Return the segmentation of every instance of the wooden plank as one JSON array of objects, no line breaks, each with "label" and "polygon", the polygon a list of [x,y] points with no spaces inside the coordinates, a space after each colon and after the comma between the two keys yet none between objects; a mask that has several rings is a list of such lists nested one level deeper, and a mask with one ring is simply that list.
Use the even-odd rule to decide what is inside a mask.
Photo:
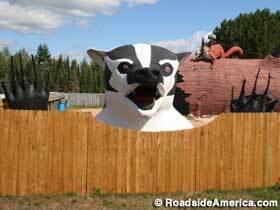
[{"label": "wooden plank", "polygon": [[267,156],[270,158],[267,160],[268,166],[267,165],[268,174],[269,178],[268,179],[267,185],[269,186],[273,185],[277,182],[279,181],[280,176],[276,166],[279,165],[278,153],[280,152],[278,145],[280,132],[279,129],[279,125],[277,121],[277,114],[275,113],[270,113],[265,116],[266,118],[266,122],[267,126],[266,131],[266,137],[268,140],[267,142],[268,146],[266,147],[270,148],[268,150]]},{"label": "wooden plank", "polygon": [[27,163],[28,159],[28,138],[29,137],[25,136],[29,134],[25,131],[28,131],[28,126],[29,124],[28,119],[29,112],[27,111],[22,111],[20,114],[21,122],[20,120],[19,126],[17,131],[18,135],[18,165],[17,170],[18,170],[16,183],[17,181],[17,187],[16,194],[19,195],[26,195],[29,193],[27,192],[28,186],[28,167]]},{"label": "wooden plank", "polygon": [[1,162],[1,171],[0,169],[1,177],[1,195],[6,195],[11,193],[8,189],[9,184],[10,184],[8,179],[12,180],[11,179],[8,174],[9,166],[13,163],[10,159],[10,155],[9,150],[10,146],[9,145],[11,137],[10,138],[10,133],[13,125],[11,122],[13,119],[12,112],[8,111],[0,111],[1,112],[2,112],[1,118],[2,117],[1,123],[3,127],[0,128],[3,132],[0,133],[2,137],[1,140],[1,154],[0,158]]},{"label": "wooden plank", "polygon": [[7,165],[6,190],[6,194],[13,195],[17,194],[16,193],[17,179],[18,156],[19,153],[18,148],[18,138],[17,133],[18,125],[20,120],[19,111],[15,111],[13,112],[9,112],[10,116],[9,125],[9,133],[7,149],[8,154],[7,155]]},{"label": "wooden plank", "polygon": [[[93,191],[97,189],[101,189],[101,180],[102,176],[101,172],[102,168],[100,164],[104,165],[104,163],[101,159],[103,152],[101,149],[102,145],[102,140],[107,139],[110,134],[110,129],[105,130],[106,126],[105,124],[100,122],[93,118],[90,118],[88,128],[89,126],[88,135],[88,148],[87,169],[87,193],[89,194],[93,192]],[[114,173],[113,169],[110,173]]]},{"label": "wooden plank", "polygon": [[4,109],[4,104],[2,99],[0,99],[0,110],[3,109]]},{"label": "wooden plank", "polygon": [[[73,187],[73,191],[82,194],[86,194],[86,190],[87,164],[87,152],[88,154],[87,148],[88,132],[88,128],[89,118],[92,117],[89,113],[83,114],[84,113],[79,113],[79,122],[78,130],[75,122],[75,118],[72,119],[73,124],[76,126],[72,127],[73,128],[75,137],[74,142],[75,144],[74,149],[75,147],[73,159],[74,163],[73,173],[74,179]],[[74,132],[77,131],[79,132]]]},{"label": "wooden plank", "polygon": [[251,136],[253,140],[255,139],[254,147],[255,153],[254,173],[255,175],[255,186],[258,187],[263,187],[264,185],[264,177],[263,179],[264,173],[264,154],[265,138],[262,138],[260,134],[259,136],[259,132],[258,129],[262,129],[262,127],[260,127],[259,123],[254,123],[259,121],[259,117],[256,113],[255,115],[254,113],[252,121],[252,126],[251,128],[253,132],[252,131],[252,136]]},{"label": "wooden plank", "polygon": [[49,192],[48,188],[49,170],[48,166],[49,158],[49,143],[47,133],[47,122],[47,115],[45,115],[43,111],[39,111],[35,114],[37,115],[35,120],[34,121],[37,125],[38,123],[37,131],[37,135],[36,139],[37,143],[37,152],[38,154],[36,162],[38,165],[38,169],[37,174],[38,172],[37,181],[37,189],[36,194],[43,194]]},{"label": "wooden plank", "polygon": [[232,114],[233,120],[233,129],[232,127],[233,133],[233,140],[234,150],[232,151],[233,159],[233,172],[234,176],[233,183],[233,188],[236,189],[240,189],[241,187],[242,171],[242,164],[243,164],[242,160],[242,156],[243,142],[244,140],[242,136],[242,123],[241,114],[237,113],[233,113],[235,114]]},{"label": "wooden plank", "polygon": [[234,149],[233,141],[232,136],[233,132],[232,129],[232,125],[233,121],[229,114],[223,114],[223,121],[220,121],[220,126],[223,126],[223,131],[221,134],[222,136],[221,141],[222,139],[220,150],[221,148],[221,189],[233,189],[233,183],[234,179],[233,174],[233,159],[232,152]]},{"label": "wooden plank", "polygon": [[52,155],[51,161],[53,170],[52,174],[52,178],[54,186],[53,191],[55,193],[63,192],[63,153],[64,147],[63,142],[63,138],[60,134],[61,129],[62,131],[63,122],[63,118],[61,118],[61,113],[57,112],[53,112],[53,117],[52,115],[53,121],[52,128],[54,139],[53,145],[53,149],[51,152],[51,157]]}]

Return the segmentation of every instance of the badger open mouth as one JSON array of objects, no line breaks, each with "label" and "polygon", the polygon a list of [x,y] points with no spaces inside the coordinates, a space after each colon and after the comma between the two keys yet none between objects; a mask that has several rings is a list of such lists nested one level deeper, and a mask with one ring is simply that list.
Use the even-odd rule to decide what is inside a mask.
[{"label": "badger open mouth", "polygon": [[135,103],[138,107],[139,108],[143,110],[147,110],[152,109],[155,103],[155,101],[163,95],[161,90],[159,86],[157,85],[158,86],[139,85],[133,92],[126,96],[131,100],[131,101]]}]

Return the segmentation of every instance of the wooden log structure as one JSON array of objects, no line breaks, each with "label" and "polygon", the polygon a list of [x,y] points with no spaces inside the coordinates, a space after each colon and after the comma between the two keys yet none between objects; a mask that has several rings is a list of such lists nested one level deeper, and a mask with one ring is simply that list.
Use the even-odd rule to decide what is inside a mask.
[{"label": "wooden log structure", "polygon": [[[273,99],[280,98],[280,58],[276,58],[268,55],[265,59],[220,59],[216,61],[212,70],[210,67],[211,64],[203,61],[198,62],[194,62],[190,59],[185,60],[182,64],[179,70],[179,74],[182,76],[183,82],[179,83],[178,87],[186,93],[192,94],[185,100],[189,103],[189,112],[195,115],[212,114],[217,114],[230,111],[230,104],[232,87],[234,86],[234,98],[238,98],[241,90],[243,80],[245,77],[247,82],[245,90],[247,95],[251,94],[259,66],[261,69],[257,85],[257,93],[262,94],[266,88],[269,72],[272,77],[268,95]],[[280,111],[280,105],[278,104],[275,111]]]}]

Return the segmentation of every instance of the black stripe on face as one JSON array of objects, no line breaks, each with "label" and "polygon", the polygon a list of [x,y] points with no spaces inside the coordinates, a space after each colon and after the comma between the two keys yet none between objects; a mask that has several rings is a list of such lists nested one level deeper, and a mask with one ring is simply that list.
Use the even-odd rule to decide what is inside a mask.
[{"label": "black stripe on face", "polygon": [[[176,54],[164,48],[157,46],[152,45],[151,48],[152,48],[151,57],[151,69],[152,67],[160,69],[163,67],[159,64],[159,60],[160,61],[164,59],[174,60],[178,60]],[[167,95],[173,95],[175,94],[176,86],[176,80],[177,74],[175,74],[175,81],[174,85],[170,91],[169,91]],[[177,69],[173,69],[173,71],[177,71]]]},{"label": "black stripe on face", "polygon": [[[168,50],[164,48],[157,46],[151,45],[151,63],[150,68],[157,69],[163,71],[163,65],[162,67],[159,63],[159,61],[166,59],[171,60],[177,60],[177,55]],[[173,69],[173,71],[177,71],[177,69]],[[166,73],[163,73],[164,76],[169,76],[164,74]]]},{"label": "black stripe on face", "polygon": [[167,59],[173,60],[177,60],[177,58],[176,54],[175,54],[168,50],[164,48],[157,46],[151,45],[151,64],[158,64],[160,60]]},{"label": "black stripe on face", "polygon": [[142,68],[140,61],[137,58],[136,52],[134,46],[132,45],[126,45],[116,48],[110,52],[109,53],[108,55],[110,59],[114,60],[121,59],[129,59],[133,61],[133,67],[138,69]]}]

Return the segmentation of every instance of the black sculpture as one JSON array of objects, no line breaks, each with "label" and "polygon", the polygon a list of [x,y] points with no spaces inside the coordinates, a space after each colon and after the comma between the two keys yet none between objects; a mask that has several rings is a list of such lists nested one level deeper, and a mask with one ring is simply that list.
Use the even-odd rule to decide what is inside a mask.
[{"label": "black sculpture", "polygon": [[233,86],[232,90],[231,111],[232,112],[270,112],[274,111],[274,109],[279,101],[278,100],[273,100],[268,96],[268,92],[270,84],[271,76],[269,73],[268,78],[267,86],[263,94],[256,94],[256,89],[257,81],[259,76],[260,68],[259,68],[254,85],[253,90],[251,95],[245,95],[245,91],[246,79],[243,80],[242,88],[238,99],[234,99],[233,96],[234,91],[234,87]]},{"label": "black sculpture", "polygon": [[20,67],[20,79],[15,76],[15,70],[14,66],[13,57],[11,57],[11,71],[12,69],[10,89],[7,88],[4,82],[1,83],[5,93],[5,97],[10,108],[14,109],[33,110],[48,110],[49,86],[49,72],[47,75],[47,80],[44,88],[42,89],[40,84],[38,80],[34,58],[32,55],[32,61],[34,73],[34,81],[32,85],[29,80],[26,76],[24,72],[23,67],[21,55],[19,55]]}]

